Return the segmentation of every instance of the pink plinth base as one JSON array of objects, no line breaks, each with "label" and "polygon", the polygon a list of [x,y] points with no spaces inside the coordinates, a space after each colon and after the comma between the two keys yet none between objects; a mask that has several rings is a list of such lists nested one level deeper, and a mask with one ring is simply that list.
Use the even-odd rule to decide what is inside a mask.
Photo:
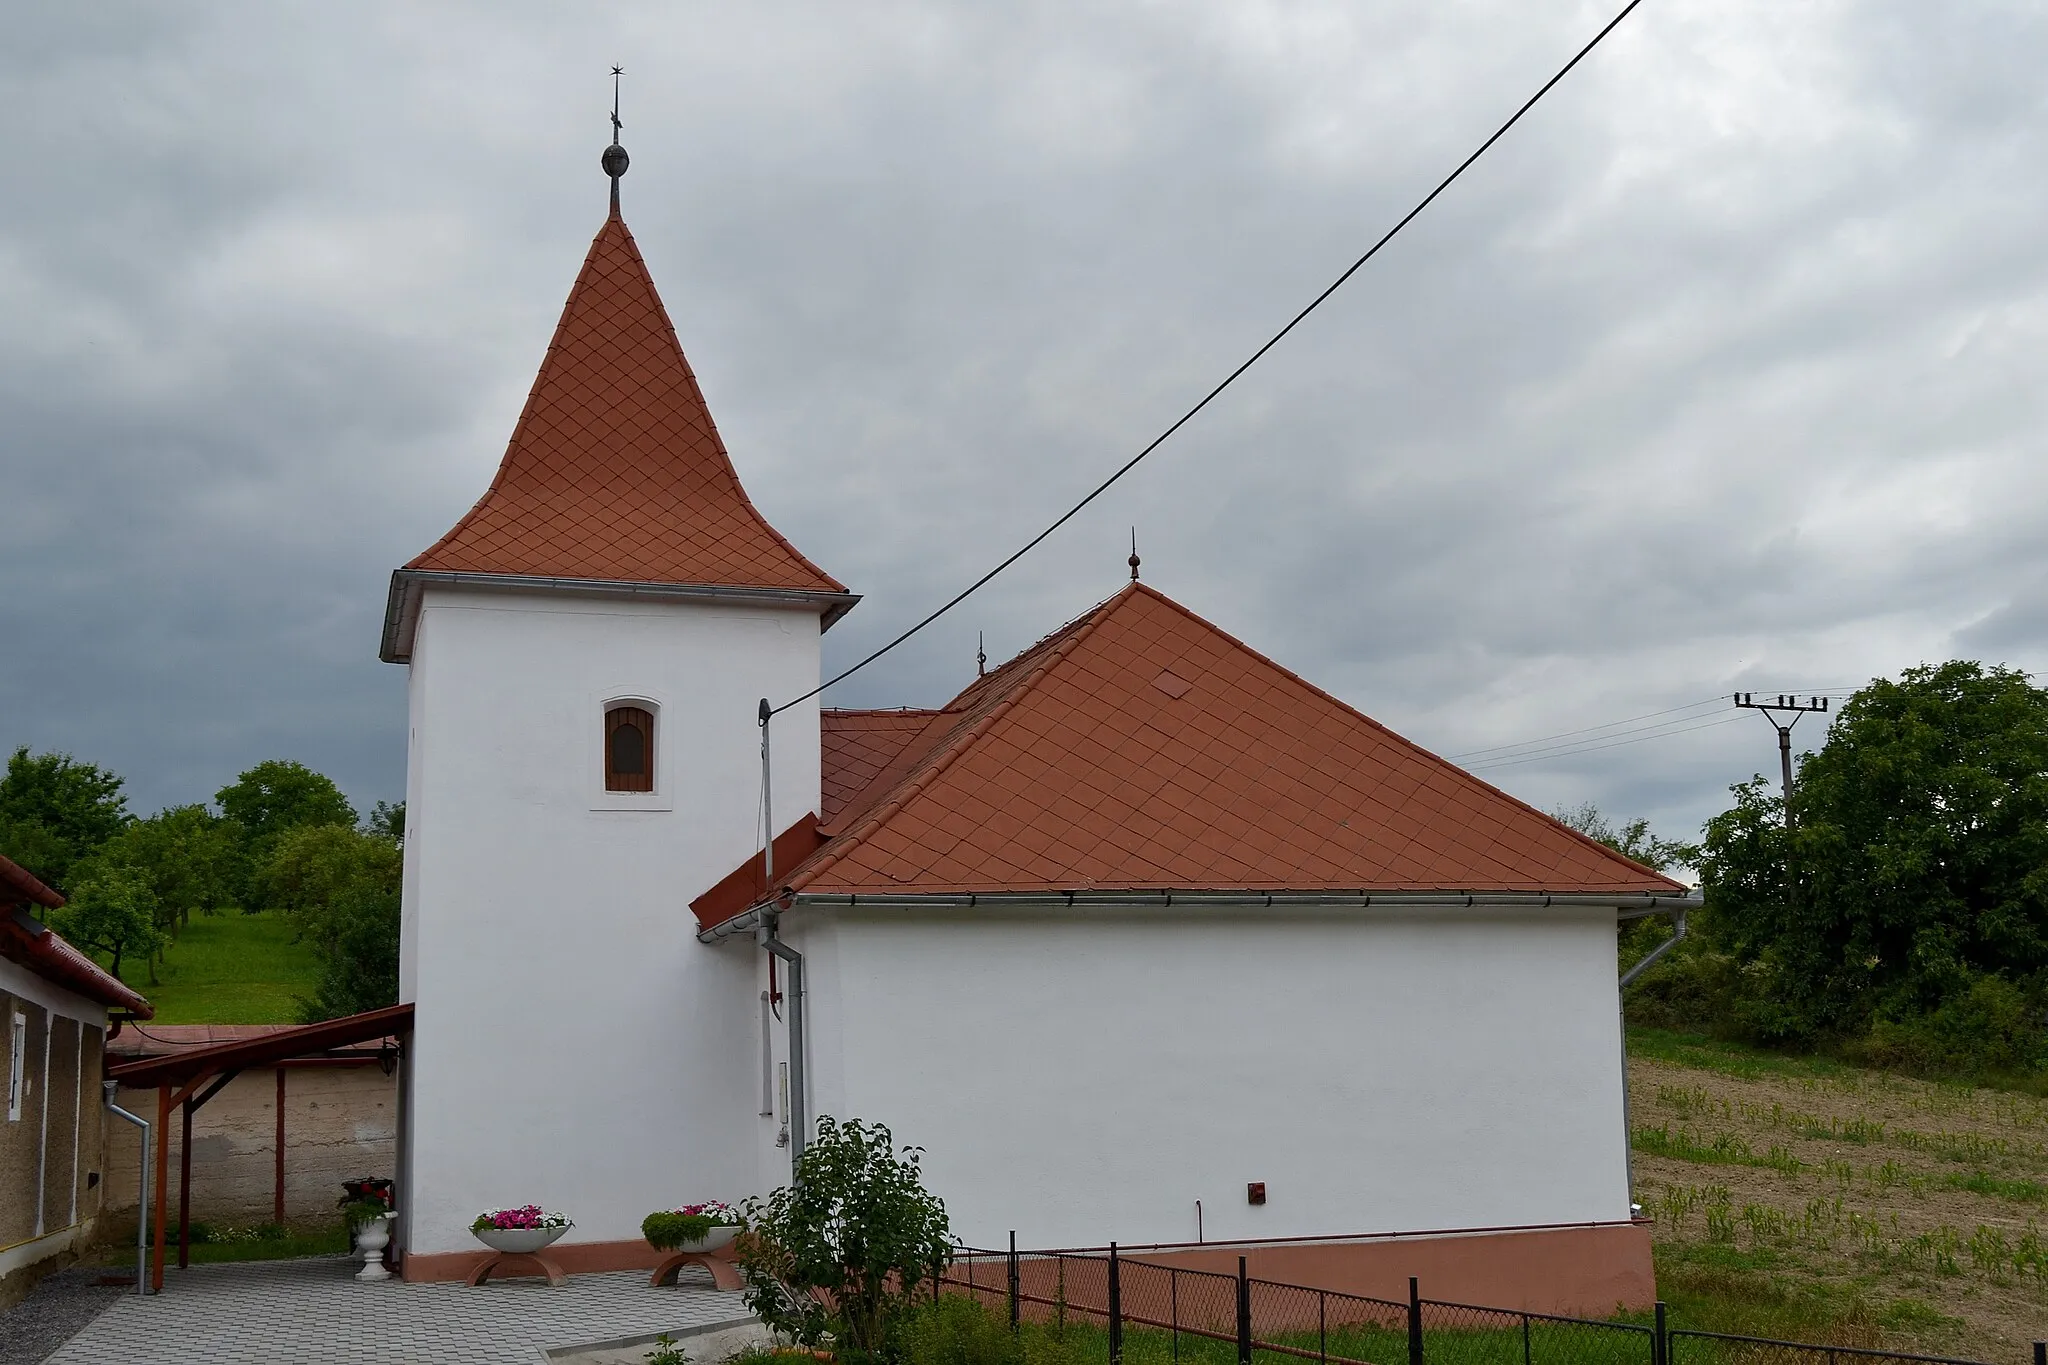
[{"label": "pink plinth base", "polygon": [[671,1285],[676,1283],[679,1271],[685,1264],[696,1264],[708,1269],[713,1276],[716,1288],[722,1291],[734,1291],[744,1288],[744,1282],[740,1274],[730,1262],[711,1254],[696,1252],[680,1252],[669,1256],[654,1270],[649,1282],[651,1286]]},{"label": "pink plinth base", "polygon": [[[534,1253],[497,1253],[476,1266],[465,1279],[472,1287],[481,1285],[495,1272],[501,1272],[511,1262],[531,1262],[553,1287],[566,1284],[566,1276],[560,1267],[548,1257]],[[535,1270],[522,1270],[515,1273],[534,1274]]]}]

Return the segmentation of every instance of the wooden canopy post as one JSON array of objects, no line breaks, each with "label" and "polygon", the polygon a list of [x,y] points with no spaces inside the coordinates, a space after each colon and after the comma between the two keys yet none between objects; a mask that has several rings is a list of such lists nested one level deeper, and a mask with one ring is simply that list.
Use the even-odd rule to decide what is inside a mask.
[{"label": "wooden canopy post", "polygon": [[182,1270],[189,1267],[190,1223],[189,1216],[190,1208],[192,1119],[194,1107],[193,1101],[187,1097],[180,1106],[181,1126],[179,1193],[179,1213],[178,1268]]},{"label": "wooden canopy post", "polygon": [[285,1113],[286,1091],[286,1068],[280,1063],[275,1070],[274,1192],[273,1222],[281,1227],[285,1221],[285,1144],[286,1132]]},{"label": "wooden canopy post", "polygon": [[167,1082],[158,1087],[154,1188],[154,1223],[150,1278],[151,1293],[159,1293],[162,1287],[166,1231],[168,1169],[168,1135],[171,1106],[171,1088]]}]

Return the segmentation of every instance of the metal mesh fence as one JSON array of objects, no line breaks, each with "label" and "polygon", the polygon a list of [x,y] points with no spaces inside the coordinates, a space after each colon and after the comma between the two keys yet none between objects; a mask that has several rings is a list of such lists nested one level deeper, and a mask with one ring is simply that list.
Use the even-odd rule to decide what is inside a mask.
[{"label": "metal mesh fence", "polygon": [[1243,1256],[1236,1275],[1167,1264],[1117,1253],[960,1250],[936,1288],[971,1298],[1021,1331],[1042,1332],[1057,1338],[1075,1365],[1230,1365],[1451,1365],[1858,1365],[1878,1361],[1922,1362],[1926,1365],[1981,1365],[1976,1362],[1855,1347],[1803,1344],[1666,1327],[1661,1303],[1653,1324],[1571,1317],[1421,1298],[1412,1279],[1410,1301],[1386,1300],[1249,1277]]}]

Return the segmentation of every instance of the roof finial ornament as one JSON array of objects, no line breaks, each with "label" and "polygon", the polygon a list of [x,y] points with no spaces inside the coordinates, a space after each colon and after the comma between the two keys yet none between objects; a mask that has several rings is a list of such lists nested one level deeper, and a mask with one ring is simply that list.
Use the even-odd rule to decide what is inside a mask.
[{"label": "roof finial ornament", "polygon": [[610,69],[614,80],[614,105],[610,115],[614,139],[601,156],[601,166],[611,181],[610,196],[610,210],[613,217],[619,217],[619,181],[630,164],[628,155],[620,142],[621,121],[619,115],[619,90],[622,67],[615,65]]},{"label": "roof finial ornament", "polygon": [[1131,553],[1128,561],[1131,581],[1135,582],[1139,580],[1140,559],[1137,550],[1134,525],[1131,529]]},{"label": "roof finial ornament", "polygon": [[986,658],[984,637],[982,631],[977,631],[977,678],[985,675]]}]

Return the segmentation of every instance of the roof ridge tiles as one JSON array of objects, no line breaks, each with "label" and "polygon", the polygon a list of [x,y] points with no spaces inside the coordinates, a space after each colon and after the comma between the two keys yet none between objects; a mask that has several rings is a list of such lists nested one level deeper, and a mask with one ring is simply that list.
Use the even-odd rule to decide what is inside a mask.
[{"label": "roof ridge tiles", "polygon": [[1105,609],[1130,593],[1127,588],[1062,628],[1068,634],[1053,645],[1035,665],[1006,688],[987,710],[914,767],[907,780],[861,818],[858,824],[831,839],[832,847],[821,849],[816,859],[795,869],[785,888],[797,892],[853,850],[955,762],[1002,716],[1015,706],[1053,666],[1082,642],[1107,614]]}]

